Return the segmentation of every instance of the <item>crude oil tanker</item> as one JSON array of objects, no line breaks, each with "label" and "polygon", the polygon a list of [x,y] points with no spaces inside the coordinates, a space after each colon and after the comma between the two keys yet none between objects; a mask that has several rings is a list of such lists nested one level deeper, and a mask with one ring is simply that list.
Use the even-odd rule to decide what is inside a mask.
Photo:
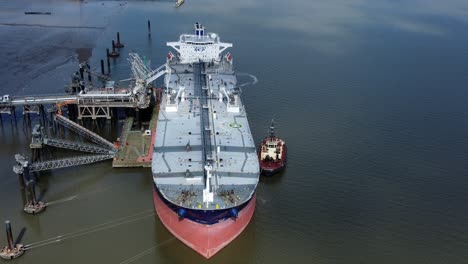
[{"label": "crude oil tanker", "polygon": [[167,46],[172,47],[176,53],[168,52],[164,87],[157,124],[152,161],[152,171],[154,182],[153,195],[156,211],[163,224],[178,239],[205,257],[210,258],[237,237],[245,228],[253,216],[256,200],[255,192],[259,178],[259,164],[253,139],[233,67],[233,56],[225,50],[232,47],[232,43],[222,43],[217,33],[206,33],[203,25],[196,23],[194,27],[194,34],[182,34],[177,42],[168,42]]}]

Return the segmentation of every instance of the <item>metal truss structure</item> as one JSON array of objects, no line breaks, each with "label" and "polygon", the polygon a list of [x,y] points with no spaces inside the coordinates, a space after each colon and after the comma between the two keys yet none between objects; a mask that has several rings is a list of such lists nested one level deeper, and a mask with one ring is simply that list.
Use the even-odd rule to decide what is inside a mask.
[{"label": "metal truss structure", "polygon": [[23,105],[23,115],[26,114],[32,113],[36,114],[40,114],[40,105],[32,104],[30,105]]},{"label": "metal truss structure", "polygon": [[95,119],[100,117],[104,117],[107,119],[111,119],[111,115],[110,108],[109,106],[83,106],[79,105],[78,108],[79,109],[78,114],[78,119],[89,117],[94,120]]},{"label": "metal truss structure", "polygon": [[61,115],[55,115],[55,120],[62,125],[67,128],[77,133],[86,137],[90,140],[99,145],[114,151],[116,151],[114,144],[108,141],[97,134],[81,126],[67,118]]},{"label": "metal truss structure", "polygon": [[55,147],[60,148],[74,150],[84,152],[92,153],[109,155],[113,155],[115,154],[115,150],[110,150],[109,148],[105,148],[91,144],[88,144],[80,142],[75,142],[61,139],[51,138],[44,138],[43,140],[43,144],[46,145]]},{"label": "metal truss structure", "polygon": [[61,159],[39,162],[29,163],[26,158],[20,154],[16,154],[15,157],[17,164],[13,167],[13,171],[18,174],[23,174],[26,168],[28,168],[28,172],[35,172],[54,169],[63,168],[80,165],[88,164],[100,161],[114,158],[114,154],[106,155],[92,155],[73,157]]}]

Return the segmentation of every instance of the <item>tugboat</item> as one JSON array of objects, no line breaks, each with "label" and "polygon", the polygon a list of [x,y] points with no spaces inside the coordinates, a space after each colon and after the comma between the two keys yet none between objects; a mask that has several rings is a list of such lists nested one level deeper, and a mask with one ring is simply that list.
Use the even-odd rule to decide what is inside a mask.
[{"label": "tugboat", "polygon": [[258,153],[260,170],[262,174],[266,176],[270,176],[278,172],[283,169],[286,165],[287,159],[287,146],[283,140],[275,136],[275,131],[274,122],[273,119],[269,131],[269,136],[265,137],[261,144],[260,149]]}]

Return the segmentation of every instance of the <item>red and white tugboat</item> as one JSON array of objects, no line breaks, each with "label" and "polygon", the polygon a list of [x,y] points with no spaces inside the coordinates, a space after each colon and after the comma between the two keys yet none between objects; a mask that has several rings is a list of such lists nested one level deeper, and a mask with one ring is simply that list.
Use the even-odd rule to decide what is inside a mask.
[{"label": "red and white tugboat", "polygon": [[269,176],[274,174],[278,172],[283,169],[286,165],[287,159],[287,146],[283,140],[275,136],[275,131],[274,122],[272,121],[269,132],[269,136],[265,137],[261,144],[260,149],[258,153],[260,170],[263,175]]}]

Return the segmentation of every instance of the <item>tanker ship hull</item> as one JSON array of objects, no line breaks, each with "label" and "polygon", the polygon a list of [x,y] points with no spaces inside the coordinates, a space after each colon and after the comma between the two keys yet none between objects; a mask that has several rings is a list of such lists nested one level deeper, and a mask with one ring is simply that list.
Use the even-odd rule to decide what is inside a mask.
[{"label": "tanker ship hull", "polygon": [[239,236],[249,223],[254,213],[256,202],[256,195],[247,202],[241,206],[237,218],[226,217],[226,212],[220,212],[221,216],[214,211],[209,213],[219,218],[219,222],[212,224],[204,224],[185,218],[181,219],[177,213],[178,208],[167,201],[159,194],[157,190],[153,188],[153,197],[155,208],[159,218],[164,225],[175,237],[201,255],[208,259],[215,255],[219,251],[226,246],[238,236]]},{"label": "tanker ship hull", "polygon": [[[164,92],[161,97],[152,160],[152,172],[154,181],[153,196],[156,211],[162,222],[173,235],[206,258],[210,258],[237,237],[245,228],[251,219],[255,209],[255,191],[258,183],[260,170],[254,141],[250,129],[245,108],[241,99],[241,93],[233,67],[232,54],[223,52],[233,44],[221,42],[219,36],[214,33],[205,34],[203,26],[197,23],[195,27],[195,34],[181,34],[178,42],[167,42],[177,53],[169,52],[164,70],[159,69],[152,71],[143,65],[132,70],[136,72],[165,72]],[[148,80],[156,79],[148,76]]]}]

